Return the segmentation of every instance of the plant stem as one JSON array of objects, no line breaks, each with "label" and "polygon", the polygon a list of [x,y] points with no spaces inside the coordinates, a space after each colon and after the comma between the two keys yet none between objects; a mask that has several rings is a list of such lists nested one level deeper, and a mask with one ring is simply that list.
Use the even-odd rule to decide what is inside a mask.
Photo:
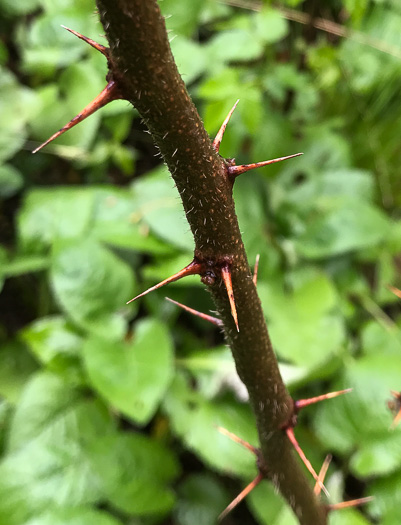
[{"label": "plant stem", "polygon": [[238,225],[232,194],[232,187],[224,161],[215,151],[176,67],[170,48],[163,17],[155,0],[96,0],[110,46],[109,76],[118,83],[122,96],[134,105],[148,127],[176,183],[195,242],[195,256],[200,260],[218,264],[229,261],[240,332],[236,330],[226,291],[219,278],[208,286],[224,325],[225,334],[232,351],[238,373],[248,390],[256,420],[266,473],[293,509],[302,525],[325,525],[327,521],[324,506],[319,503],[314,494],[312,485],[292,452],[290,444],[282,427],[293,414],[293,402],[283,383],[269,337],[263,313],[247,260]]}]

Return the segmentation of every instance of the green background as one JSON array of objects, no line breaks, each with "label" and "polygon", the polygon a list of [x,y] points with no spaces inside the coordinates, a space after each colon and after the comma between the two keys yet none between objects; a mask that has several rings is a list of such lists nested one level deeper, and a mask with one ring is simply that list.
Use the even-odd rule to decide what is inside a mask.
[{"label": "green background", "polygon": [[[137,114],[125,101],[115,101],[33,157],[30,152],[79,112],[105,85],[106,64],[104,57],[60,27],[62,23],[106,45],[93,0],[0,0],[0,199],[0,288],[0,524],[5,525],[209,525],[257,472],[253,455],[216,431],[218,424],[257,446],[254,421],[222,335],[216,327],[186,313],[164,300],[165,295],[206,313],[214,306],[197,277],[173,284],[127,306],[125,301],[185,266],[191,259],[193,243],[176,190]],[[401,7],[398,0],[351,0],[263,2],[200,0],[162,0],[161,4],[178,67],[212,137],[237,98],[241,99],[225,134],[220,153],[243,164],[303,151],[304,156],[242,175],[233,190],[240,224],[251,265],[260,253],[258,288],[284,379],[294,398],[304,398],[343,388],[353,388],[353,393],[304,410],[294,433],[317,471],[329,451],[334,457],[326,479],[330,503],[370,495],[376,498],[361,510],[345,510],[331,514],[330,525],[400,524],[401,520],[401,428],[390,431],[392,415],[387,406],[391,390],[401,390],[400,301],[386,286],[400,286],[401,244],[401,147]],[[290,511],[267,483],[262,483],[226,520],[226,524],[294,525]]]}]

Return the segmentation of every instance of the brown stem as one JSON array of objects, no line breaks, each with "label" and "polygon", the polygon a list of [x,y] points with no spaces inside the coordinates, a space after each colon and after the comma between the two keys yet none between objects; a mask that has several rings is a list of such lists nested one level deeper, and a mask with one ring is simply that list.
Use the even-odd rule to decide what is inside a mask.
[{"label": "brown stem", "polygon": [[147,125],[166,162],[180,192],[186,215],[195,239],[195,257],[199,261],[217,268],[229,262],[238,317],[240,333],[236,328],[231,312],[229,299],[220,279],[211,279],[208,287],[212,294],[236,363],[237,370],[249,393],[251,405],[255,413],[262,453],[271,479],[292,507],[301,524],[326,525],[326,512],[313,493],[313,489],[292,452],[290,443],[281,428],[291,416],[293,403],[283,383],[268,334],[263,313],[246,256],[239,229],[232,196],[232,185],[228,178],[226,165],[214,149],[175,65],[169,45],[163,17],[155,0],[97,0],[100,15],[110,46],[109,64],[112,78],[117,82],[123,96],[136,107]]}]

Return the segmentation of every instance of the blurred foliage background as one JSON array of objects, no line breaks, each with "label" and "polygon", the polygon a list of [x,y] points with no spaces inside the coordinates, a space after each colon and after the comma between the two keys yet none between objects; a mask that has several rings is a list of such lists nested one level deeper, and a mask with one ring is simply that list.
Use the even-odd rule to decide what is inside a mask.
[{"label": "blurred foliage background", "polygon": [[[30,152],[82,109],[105,86],[105,58],[59,27],[61,23],[105,44],[93,0],[0,0],[0,189],[1,203],[0,300],[0,523],[7,525],[211,525],[227,504],[255,475],[254,457],[215,430],[218,424],[257,445],[253,419],[220,330],[164,301],[165,294],[205,313],[214,307],[197,278],[181,281],[126,307],[125,301],[189,263],[193,244],[175,188],[135,110],[123,101],[115,101],[33,157]],[[177,64],[212,136],[237,98],[241,99],[225,135],[220,153],[241,162],[252,162],[303,151],[305,156],[241,176],[234,188],[240,224],[251,263],[261,254],[258,288],[285,381],[296,399],[352,386],[353,393],[303,411],[295,434],[317,471],[329,451],[334,456],[326,481],[333,502],[369,495],[376,499],[362,510],[344,510],[330,516],[331,525],[397,524],[401,522],[401,428],[389,432],[392,416],[387,407],[390,391],[401,389],[400,303],[386,285],[400,286],[401,214],[401,147],[401,5],[398,0],[287,0],[273,4],[234,0],[164,0],[160,2],[166,19]],[[291,525],[295,522],[290,512],[268,484],[263,482],[226,520],[227,524]]]}]

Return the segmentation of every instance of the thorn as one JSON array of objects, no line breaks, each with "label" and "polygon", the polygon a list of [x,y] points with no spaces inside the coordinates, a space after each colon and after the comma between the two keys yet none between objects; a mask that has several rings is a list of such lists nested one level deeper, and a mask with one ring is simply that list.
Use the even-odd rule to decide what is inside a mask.
[{"label": "thorn", "polygon": [[401,420],[401,393],[393,390],[390,391],[394,399],[389,401],[388,402],[387,404],[389,409],[395,414],[395,416],[389,430],[393,430],[397,427]]},{"label": "thorn", "polygon": [[226,118],[222,124],[212,144],[213,147],[218,154],[220,147],[220,146],[225,130],[230,119],[239,101],[239,99],[238,99],[228,114]]},{"label": "thorn", "polygon": [[340,510],[344,508],[355,507],[369,502],[374,500],[374,496],[367,496],[369,497],[365,497],[357,499],[346,501],[340,503],[327,505],[326,508],[330,511]]},{"label": "thorn", "polygon": [[307,399],[303,399],[294,401],[294,409],[296,413],[303,408],[310,405],[323,401],[337,397],[341,395],[349,393],[354,389],[351,388],[325,394]]},{"label": "thorn", "polygon": [[72,128],[79,123],[110,102],[121,97],[118,92],[117,84],[113,81],[110,81],[98,96],[76,116],[72,120],[33,151],[32,153],[36,153],[48,144],[68,130]]},{"label": "thorn", "polygon": [[388,289],[392,292],[398,297],[401,298],[401,290],[395,287],[388,285]]},{"label": "thorn", "polygon": [[186,311],[207,321],[220,327],[222,326],[222,322],[221,320],[217,318],[203,313],[189,307],[183,304],[171,299],[167,297],[165,297],[165,299],[174,304],[178,306]]},{"label": "thorn", "polygon": [[255,262],[254,270],[253,281],[256,287],[257,283],[258,271],[259,264],[260,254],[257,254]]},{"label": "thorn", "polygon": [[69,28],[63,25],[60,26],[65,29],[82,40],[84,41],[95,49],[102,53],[107,59],[109,50],[106,46],[104,46],[85,36],[72,29]]},{"label": "thorn", "polygon": [[329,497],[329,493],[316,473],[312,465],[305,455],[298,443],[295,436],[294,431],[292,427],[289,427],[285,429],[287,436],[293,446],[308,470],[312,475],[316,481],[318,485],[323,491]]},{"label": "thorn", "polygon": [[203,266],[199,263],[192,261],[189,265],[184,268],[177,273],[162,281],[156,285],[143,292],[132,299],[125,304],[128,304],[145,295],[152,291],[160,288],[165,285],[176,281],[184,277],[191,275],[199,274],[202,267]]},{"label": "thorn", "polygon": [[239,333],[239,328],[236,307],[235,302],[232,285],[231,273],[228,263],[221,267],[221,276],[226,288],[230,304],[232,316],[234,320],[237,330]]},{"label": "thorn", "polygon": [[272,164],[303,155],[302,153],[295,154],[266,161],[255,163],[244,165],[232,166],[228,166],[227,169],[230,176],[236,177],[241,174],[250,170]]},{"label": "thorn", "polygon": [[230,438],[230,439],[246,448],[250,451],[256,455],[257,455],[258,451],[258,449],[249,443],[240,438],[223,427],[217,426],[216,425],[217,430],[222,434]]},{"label": "thorn", "polygon": [[260,472],[253,481],[231,502],[219,516],[218,519],[220,521],[224,519],[246,496],[263,480],[263,476]]},{"label": "thorn", "polygon": [[323,484],[326,475],[330,464],[332,459],[332,455],[328,454],[325,459],[321,468],[318,475],[319,482],[316,482],[314,489],[314,493],[317,497],[319,495],[321,491],[321,487],[320,483]]}]

